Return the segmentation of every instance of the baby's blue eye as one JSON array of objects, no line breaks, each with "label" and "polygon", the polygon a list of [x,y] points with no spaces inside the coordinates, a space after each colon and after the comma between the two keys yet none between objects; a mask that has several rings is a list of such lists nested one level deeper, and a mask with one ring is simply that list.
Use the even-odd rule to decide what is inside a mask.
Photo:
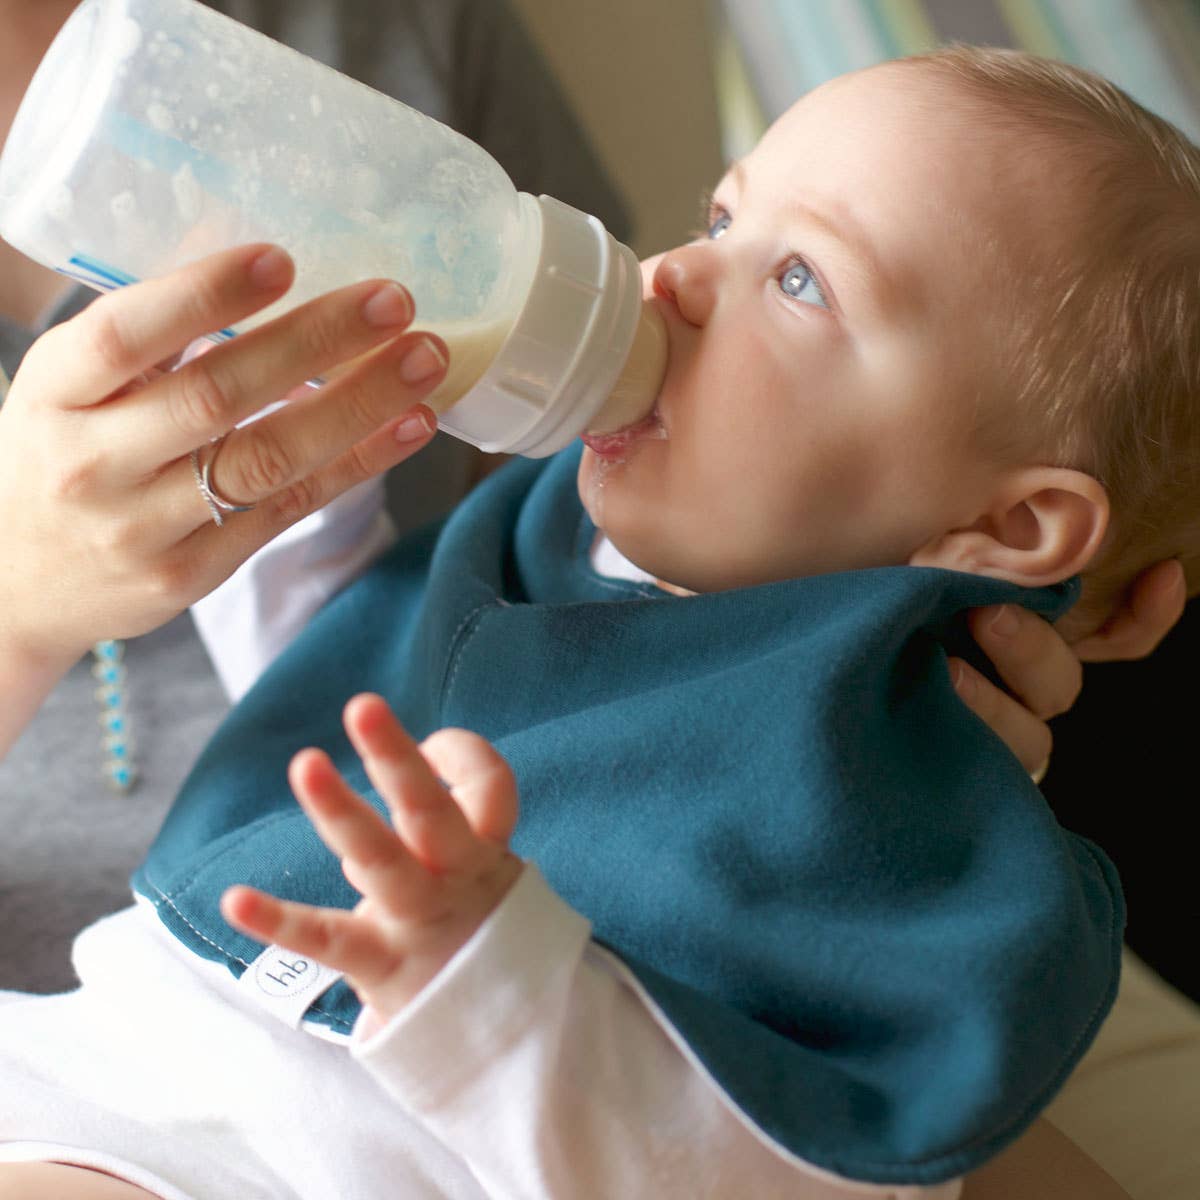
[{"label": "baby's blue eye", "polygon": [[713,239],[718,238],[724,234],[731,224],[731,216],[727,213],[719,213],[711,221],[706,232],[708,238]]},{"label": "baby's blue eye", "polygon": [[801,261],[795,260],[788,264],[779,278],[779,286],[787,296],[828,309],[829,305],[824,296],[819,284],[806,264]]}]

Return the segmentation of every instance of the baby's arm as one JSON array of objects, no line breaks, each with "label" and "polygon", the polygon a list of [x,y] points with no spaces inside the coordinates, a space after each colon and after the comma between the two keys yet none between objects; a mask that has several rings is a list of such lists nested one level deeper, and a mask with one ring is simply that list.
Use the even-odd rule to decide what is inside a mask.
[{"label": "baby's arm", "polygon": [[896,1189],[856,1185],[821,1173],[766,1142],[728,1106],[722,1094],[646,1002],[632,974],[619,959],[591,941],[589,923],[552,892],[534,866],[521,864],[506,848],[516,817],[516,786],[507,764],[486,741],[464,731],[442,730],[419,747],[403,732],[379,697],[359,696],[346,709],[346,727],[374,785],[389,806],[394,830],[350,790],[321,752],[303,751],[289,773],[297,798],[364,898],[352,913],[287,904],[245,888],[230,889],[222,905],[228,919],[246,932],[344,970],[366,1006],[352,1042],[354,1054],[392,1096],[467,1162],[491,1196],[527,1200],[582,1196],[666,1199],[705,1195],[787,1200],[954,1200],[959,1184],[930,1189]]}]

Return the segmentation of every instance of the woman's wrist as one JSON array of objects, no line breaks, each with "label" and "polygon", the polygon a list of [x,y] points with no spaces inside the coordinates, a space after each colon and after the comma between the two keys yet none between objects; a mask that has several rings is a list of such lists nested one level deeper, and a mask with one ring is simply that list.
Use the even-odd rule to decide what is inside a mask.
[{"label": "woman's wrist", "polygon": [[0,760],[4,757],[33,718],[48,695],[82,654],[69,652],[57,653],[35,651],[17,635],[0,624],[0,696],[4,697],[0,705]]}]

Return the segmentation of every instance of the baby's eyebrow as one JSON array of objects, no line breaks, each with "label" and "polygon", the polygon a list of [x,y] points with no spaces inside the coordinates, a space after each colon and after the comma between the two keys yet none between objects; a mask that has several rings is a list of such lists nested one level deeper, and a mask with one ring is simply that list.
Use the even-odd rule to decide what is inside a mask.
[{"label": "baby's eyebrow", "polygon": [[[842,208],[834,220],[799,199],[787,204],[788,215],[798,223],[818,227],[825,236],[838,242],[848,251],[847,264],[838,274],[844,276],[848,269],[857,277],[854,290],[865,295],[871,304],[884,316],[894,316],[898,310],[902,292],[890,274],[883,269],[879,256],[865,230],[849,211]],[[729,173],[735,180],[740,192],[744,192],[747,185],[746,171],[741,162],[735,160],[729,167]]]},{"label": "baby's eyebrow", "polygon": [[846,263],[839,271],[839,276],[856,275],[854,290],[867,296],[869,302],[885,316],[896,314],[899,293],[890,276],[884,271],[869,239],[860,226],[845,214],[836,223],[807,204],[798,201],[788,206],[798,221],[819,228],[825,236],[840,243],[849,253]]}]

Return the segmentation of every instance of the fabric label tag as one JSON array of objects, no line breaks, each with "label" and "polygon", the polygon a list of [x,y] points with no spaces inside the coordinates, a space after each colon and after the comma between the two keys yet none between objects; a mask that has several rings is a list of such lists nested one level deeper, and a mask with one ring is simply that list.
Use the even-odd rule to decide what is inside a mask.
[{"label": "fabric label tag", "polygon": [[341,978],[343,973],[326,966],[311,958],[298,955],[279,946],[272,945],[251,962],[238,981],[238,988],[262,1007],[291,1028],[299,1028],[305,1012],[326,990]]}]

